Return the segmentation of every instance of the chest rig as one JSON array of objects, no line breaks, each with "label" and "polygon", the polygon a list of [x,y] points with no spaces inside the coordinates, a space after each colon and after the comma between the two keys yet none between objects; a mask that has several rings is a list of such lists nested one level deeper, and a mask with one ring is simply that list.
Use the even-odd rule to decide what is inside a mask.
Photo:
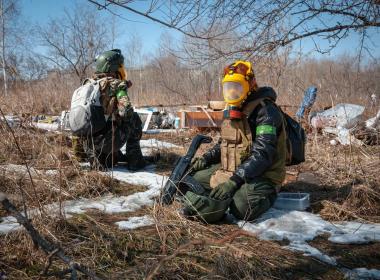
[{"label": "chest rig", "polygon": [[221,147],[221,158],[222,170],[230,172],[234,172],[240,164],[246,160],[250,156],[253,142],[251,130],[248,121],[249,116],[259,104],[265,106],[264,100],[267,98],[259,98],[248,103],[243,106],[242,111],[243,115],[241,119],[227,119],[223,120],[221,130],[221,136],[222,140]]}]

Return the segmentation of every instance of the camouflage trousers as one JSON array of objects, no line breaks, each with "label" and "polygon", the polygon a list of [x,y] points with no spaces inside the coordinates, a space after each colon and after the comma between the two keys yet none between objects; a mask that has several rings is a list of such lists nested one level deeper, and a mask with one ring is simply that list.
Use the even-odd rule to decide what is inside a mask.
[{"label": "camouflage trousers", "polygon": [[[273,205],[277,195],[276,188],[274,184],[266,179],[259,178],[253,182],[247,182],[240,187],[235,193],[229,206],[230,212],[232,214],[239,219],[249,221],[256,219],[265,212]],[[201,183],[207,192],[211,191],[210,182],[211,177],[217,170],[221,169],[221,164],[214,164],[207,168],[196,172],[192,177],[200,183]]]},{"label": "camouflage trousers", "polygon": [[[92,166],[96,166],[97,163],[101,167],[109,168],[114,165],[119,161],[127,161],[129,165],[139,165],[139,163],[143,161],[143,158],[139,142],[142,136],[142,123],[138,114],[134,112],[131,118],[125,119],[126,118],[116,121],[108,120],[104,129],[100,132],[86,139],[82,139],[84,151]],[[124,156],[120,150],[126,143],[126,153]]]}]

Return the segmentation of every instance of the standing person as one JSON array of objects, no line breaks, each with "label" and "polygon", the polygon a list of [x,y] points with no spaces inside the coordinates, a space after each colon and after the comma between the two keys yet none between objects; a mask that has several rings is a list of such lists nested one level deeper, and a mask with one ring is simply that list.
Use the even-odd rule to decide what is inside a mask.
[{"label": "standing person", "polygon": [[253,220],[269,209],[273,204],[277,196],[277,192],[285,177],[286,147],[286,135],[282,113],[275,103],[276,99],[276,92],[271,87],[258,87],[255,78],[251,63],[246,61],[237,61],[224,69],[224,75],[222,83],[224,100],[227,104],[221,130],[221,138],[217,144],[202,156],[194,160],[192,167],[194,179],[204,187],[204,193],[201,195],[188,191],[185,196],[185,206],[184,211],[186,215],[193,215],[207,222],[215,222],[223,218],[225,212],[229,208],[231,213],[238,219]]},{"label": "standing person", "polygon": [[[110,168],[119,161],[126,161],[127,165],[130,170],[137,170],[142,168],[147,164],[142,154],[139,142],[142,136],[142,123],[138,114],[134,112],[128,94],[128,90],[132,85],[131,81],[127,80],[127,73],[124,67],[124,58],[119,49],[114,49],[100,54],[96,59],[96,71],[92,79],[88,79],[82,84],[92,83],[97,85],[100,91],[99,106],[101,113],[91,114],[91,131],[95,131],[96,126],[99,124],[100,130],[93,133],[87,133],[86,136],[81,138],[84,150],[90,162],[92,167],[100,167],[101,169]],[[126,143],[126,155],[122,154],[120,150]]]}]

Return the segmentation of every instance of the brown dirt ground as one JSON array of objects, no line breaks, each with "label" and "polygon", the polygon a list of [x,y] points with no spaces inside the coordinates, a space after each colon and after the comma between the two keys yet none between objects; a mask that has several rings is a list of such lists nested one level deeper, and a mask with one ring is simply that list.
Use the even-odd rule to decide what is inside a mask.
[{"label": "brown dirt ground", "polygon": [[[176,212],[179,206],[175,204],[167,209],[159,206],[147,207],[133,213],[110,215],[94,211],[65,220],[57,218],[32,220],[43,235],[61,246],[70,257],[93,270],[106,279],[144,279],[158,267],[154,279],[343,279],[344,275],[336,268],[282,248],[279,242],[260,241],[256,237],[236,234],[236,238],[224,243],[220,241],[231,237],[237,230],[236,226],[228,224],[207,225],[184,219]],[[294,192],[308,191],[311,195],[311,211],[331,221],[359,219],[378,223],[380,217],[378,165],[380,158],[380,147],[331,147],[325,139],[319,136],[313,136],[309,138],[307,162],[287,170],[300,180],[290,180],[282,190]],[[28,155],[28,160],[33,166],[51,168],[61,164],[65,176],[54,176],[46,182],[46,178],[36,181],[37,191],[35,195],[29,179],[13,177],[0,173],[0,191],[5,191],[17,198],[21,186],[31,193],[33,199],[28,200],[28,205],[36,205],[36,201],[49,202],[56,200],[59,194],[50,190],[52,185],[59,184],[74,197],[94,197],[108,192],[125,195],[144,190],[144,186],[133,186],[117,182],[110,182],[109,178],[71,168],[76,165],[70,153],[70,142],[67,138],[35,131],[20,131],[26,138],[20,137],[22,147]],[[45,279],[40,274],[46,265],[46,255],[35,248],[27,234],[22,231],[0,237],[0,273],[11,279]],[[336,258],[340,266],[351,268],[360,267],[379,268],[379,243],[360,245],[342,245],[329,243],[325,237],[318,237],[309,244]],[[192,133],[181,135],[145,135],[144,138],[155,138],[180,145],[184,149],[163,151],[158,167],[159,174],[169,174],[177,158],[184,153],[191,141]],[[144,215],[149,213],[155,217],[156,225],[131,231],[120,231],[113,223],[134,216]],[[2,163],[21,163],[22,159],[6,133],[2,140]],[[55,260],[50,270],[55,272],[66,268],[60,261]],[[201,146],[200,154],[212,144]],[[57,149],[55,143],[62,143],[62,148]],[[21,206],[21,201],[15,199],[16,206]],[[52,276],[48,279],[57,279]]]}]

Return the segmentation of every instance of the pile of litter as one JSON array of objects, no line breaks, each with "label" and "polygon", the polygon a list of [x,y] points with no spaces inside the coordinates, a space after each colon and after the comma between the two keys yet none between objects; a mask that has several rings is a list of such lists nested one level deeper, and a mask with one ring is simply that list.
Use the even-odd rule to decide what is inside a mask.
[{"label": "pile of litter", "polygon": [[11,128],[15,128],[19,126],[20,126],[21,122],[20,118],[19,118],[15,116],[10,115],[6,115],[5,118],[5,119],[2,117],[0,117],[0,121],[6,121]]},{"label": "pile of litter", "polygon": [[321,129],[324,133],[336,135],[336,138],[330,141],[330,144],[335,145],[339,143],[343,145],[348,145],[352,144],[357,146],[368,145],[379,145],[380,119],[380,110],[376,116],[365,121],[363,119],[363,113],[366,107],[353,104],[339,104],[329,109],[324,111],[314,113],[310,115],[310,123],[314,129]]}]

